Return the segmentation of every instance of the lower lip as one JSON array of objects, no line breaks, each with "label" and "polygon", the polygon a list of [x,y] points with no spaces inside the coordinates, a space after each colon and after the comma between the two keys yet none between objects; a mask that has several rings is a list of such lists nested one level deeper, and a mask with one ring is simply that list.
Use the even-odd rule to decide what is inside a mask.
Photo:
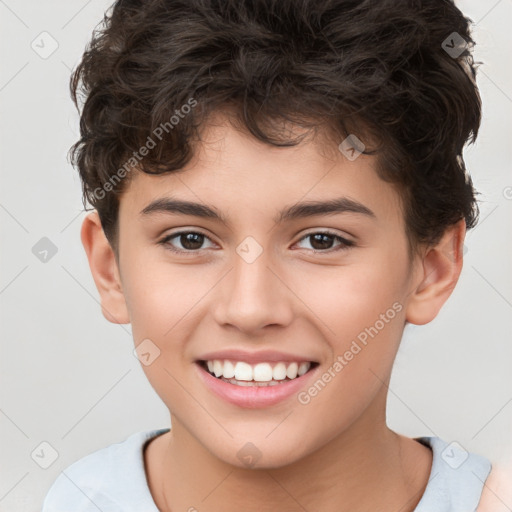
[{"label": "lower lip", "polygon": [[196,362],[195,365],[203,382],[217,395],[229,402],[240,407],[255,409],[274,405],[296,394],[303,388],[305,384],[316,372],[319,366],[314,367],[303,375],[294,379],[272,386],[240,386],[226,382],[210,374],[200,363]]}]

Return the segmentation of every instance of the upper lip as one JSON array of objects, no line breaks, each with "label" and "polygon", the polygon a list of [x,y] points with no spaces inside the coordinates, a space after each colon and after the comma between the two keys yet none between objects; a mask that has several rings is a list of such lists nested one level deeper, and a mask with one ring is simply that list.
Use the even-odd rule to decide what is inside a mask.
[{"label": "upper lip", "polygon": [[226,360],[224,359],[246,362],[250,364],[254,364],[262,362],[316,362],[314,359],[294,354],[290,354],[273,350],[266,350],[255,352],[248,352],[238,349],[227,349],[229,350],[216,351],[207,353],[198,358],[198,360],[208,361],[215,360]]}]

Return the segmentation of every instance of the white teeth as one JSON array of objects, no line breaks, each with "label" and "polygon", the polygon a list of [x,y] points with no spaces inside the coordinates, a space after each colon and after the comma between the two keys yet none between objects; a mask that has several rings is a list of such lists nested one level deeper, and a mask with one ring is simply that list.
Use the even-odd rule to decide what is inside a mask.
[{"label": "white teeth", "polygon": [[273,375],[273,371],[271,366],[267,363],[259,363],[254,366],[253,373],[253,381],[264,382],[272,380]]},{"label": "white teeth", "polygon": [[[242,362],[237,362],[235,366],[235,372],[234,379],[244,381],[249,381],[253,380],[253,374],[252,367],[248,363]],[[219,362],[220,365],[222,363],[216,360],[215,362]]]},{"label": "white teeth", "polygon": [[225,362],[224,360],[223,376],[226,378],[233,378],[235,375],[235,366],[233,365],[231,361],[226,360]]},{"label": "white teeth", "polygon": [[284,380],[286,377],[287,369],[285,364],[281,362],[279,362],[273,369],[273,376],[274,380]]},{"label": "white teeth", "polygon": [[273,386],[281,384],[281,382],[273,380],[266,382],[258,382],[250,381],[252,382],[242,381],[238,381],[234,379],[226,379],[223,377],[221,377],[221,380],[240,386],[244,387],[264,387]]},{"label": "white teeth", "polygon": [[213,369],[215,376],[218,377],[222,375],[223,373],[223,366],[222,362],[218,360],[214,360]]},{"label": "white teeth", "polygon": [[301,376],[307,372],[310,367],[310,363],[308,362],[302,362],[298,368],[298,375]]},{"label": "white teeth", "polygon": [[206,362],[209,372],[220,378],[235,380],[241,382],[241,385],[252,385],[251,382],[272,383],[278,381],[282,381],[286,379],[292,380],[303,375],[311,368],[311,362],[291,362],[293,363],[277,362],[272,368],[272,363],[264,362],[253,365],[240,361],[235,362],[228,360],[210,360]]},{"label": "white teeth", "polygon": [[298,368],[298,364],[294,362],[295,363],[292,363],[288,366],[286,374],[288,378],[293,379],[297,376]]}]

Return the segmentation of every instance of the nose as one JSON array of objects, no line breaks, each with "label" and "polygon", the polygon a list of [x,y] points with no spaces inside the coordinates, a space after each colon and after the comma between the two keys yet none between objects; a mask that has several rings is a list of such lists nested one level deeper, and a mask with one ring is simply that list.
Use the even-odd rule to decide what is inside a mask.
[{"label": "nose", "polygon": [[265,250],[251,263],[235,252],[233,256],[233,266],[231,270],[222,281],[219,293],[216,298],[215,318],[220,326],[232,325],[246,334],[255,333],[267,326],[279,326],[283,327],[290,324],[293,313],[292,304],[293,294],[288,284],[272,262],[268,255],[271,251]]}]

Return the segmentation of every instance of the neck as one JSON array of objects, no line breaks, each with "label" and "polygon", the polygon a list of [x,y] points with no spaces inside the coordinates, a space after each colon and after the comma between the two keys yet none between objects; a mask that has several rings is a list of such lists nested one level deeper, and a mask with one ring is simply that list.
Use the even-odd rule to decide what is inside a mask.
[{"label": "neck", "polygon": [[370,409],[346,430],[309,455],[279,468],[263,469],[241,468],[227,463],[211,454],[175,417],[172,421],[172,431],[156,439],[160,444],[153,445],[152,462],[148,463],[148,481],[156,504],[160,510],[167,512],[182,510],[208,510],[212,512],[237,512],[242,509],[255,512],[321,510],[325,512],[393,511],[412,512],[421,498],[429,478],[432,461],[431,451],[416,441],[396,434],[385,426],[385,407],[377,407],[373,413]]}]

